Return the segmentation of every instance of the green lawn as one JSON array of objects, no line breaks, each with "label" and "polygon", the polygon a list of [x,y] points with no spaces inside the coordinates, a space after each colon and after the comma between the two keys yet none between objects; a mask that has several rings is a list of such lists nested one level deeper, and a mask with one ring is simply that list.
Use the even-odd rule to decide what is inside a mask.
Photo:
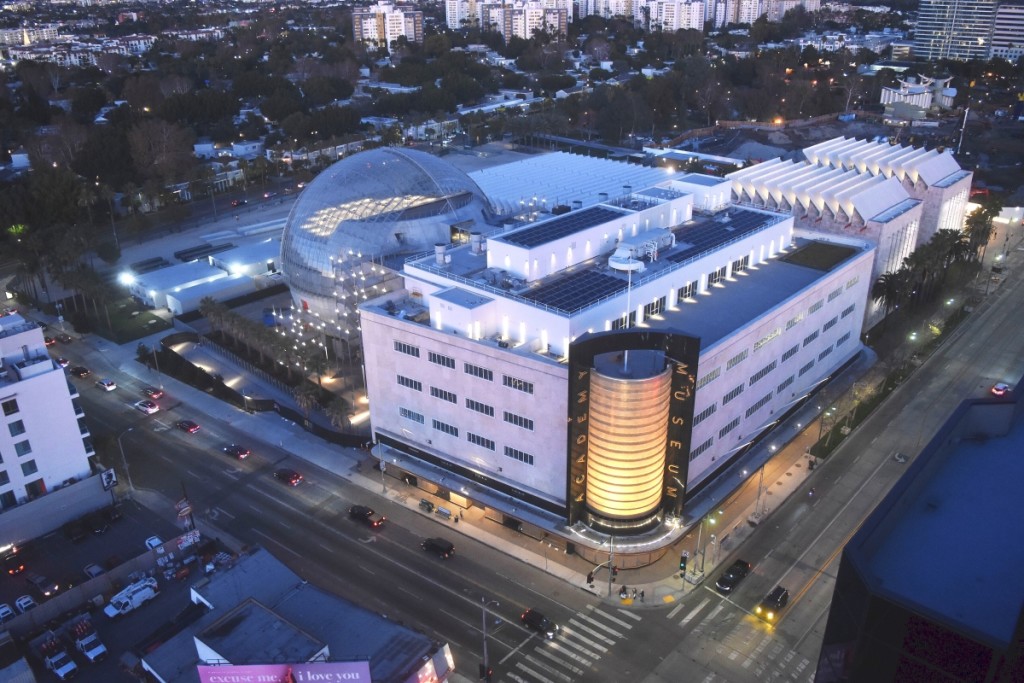
[{"label": "green lawn", "polygon": [[109,328],[103,309],[100,309],[100,316],[97,320],[90,309],[89,318],[94,332],[119,344],[123,344],[146,337],[155,333],[172,329],[170,322],[148,310],[139,311],[137,305],[128,297],[109,303],[106,309],[109,313]]}]

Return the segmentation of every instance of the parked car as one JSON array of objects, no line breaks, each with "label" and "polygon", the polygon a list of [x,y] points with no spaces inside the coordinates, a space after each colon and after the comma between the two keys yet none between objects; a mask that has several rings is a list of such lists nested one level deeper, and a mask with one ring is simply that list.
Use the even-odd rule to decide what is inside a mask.
[{"label": "parked car", "polygon": [[274,473],[274,477],[285,484],[292,486],[297,486],[303,481],[303,477],[301,474],[294,470],[282,468],[275,471]]},{"label": "parked car", "polygon": [[108,379],[101,379],[96,381],[96,386],[108,392],[116,389],[117,387],[116,383],[112,380]]},{"label": "parked car", "polygon": [[158,388],[147,386],[142,388],[142,393],[151,399],[158,399],[164,397],[164,391]]},{"label": "parked car", "polygon": [[74,366],[69,370],[70,374],[81,379],[89,376],[91,372],[87,367],[83,366]]},{"label": "parked car", "polygon": [[223,446],[221,450],[225,453],[233,457],[240,459],[244,459],[251,455],[251,450],[239,444],[230,444]]},{"label": "parked car", "polygon": [[180,430],[184,431],[188,433],[193,434],[200,430],[200,426],[193,421],[189,420],[181,420],[176,423],[176,427]]},{"label": "parked car", "polygon": [[58,594],[61,590],[61,586],[55,582],[50,580],[46,577],[37,573],[30,572],[26,574],[26,580],[37,592],[41,596],[45,598],[49,598]]},{"label": "parked car", "polygon": [[105,573],[104,568],[97,564],[92,563],[84,566],[83,572],[88,579],[95,578]]},{"label": "parked car", "polygon": [[159,411],[159,406],[151,400],[141,400],[134,404],[134,408],[148,415],[153,414]]},{"label": "parked car", "polygon": [[63,368],[67,368],[69,364],[69,360],[63,357],[57,357],[55,360],[59,367]]},{"label": "parked car", "polygon": [[95,512],[88,517],[88,526],[91,532],[95,535],[101,535],[110,529],[110,522],[104,513],[100,512]]},{"label": "parked car", "polygon": [[527,627],[540,633],[547,639],[553,639],[559,630],[559,627],[537,610],[530,608],[523,612],[521,616],[522,623]]},{"label": "parked car", "polygon": [[163,545],[162,539],[158,536],[151,536],[145,540],[145,544],[146,548],[152,550],[157,548]]},{"label": "parked car", "polygon": [[14,610],[13,610],[8,603],[0,604],[0,624],[5,623],[13,619],[17,616]]},{"label": "parked car", "polygon": [[788,604],[789,594],[788,590],[781,586],[775,586],[755,608],[755,614],[765,620],[771,622],[775,621],[778,617],[781,610]]},{"label": "parked car", "polygon": [[447,559],[454,555],[455,549],[453,544],[445,539],[435,537],[425,539],[421,544],[421,548],[426,551],[434,553],[443,559]]},{"label": "parked car", "polygon": [[3,563],[4,571],[10,575],[15,575],[20,573],[25,570],[25,566],[24,559],[20,553],[16,552],[8,552],[3,559]]},{"label": "parked car", "polygon": [[28,595],[24,595],[17,598],[14,605],[20,614],[25,614],[38,606],[34,599]]},{"label": "parked car", "polygon": [[362,505],[352,505],[349,510],[350,517],[359,521],[374,529],[380,528],[386,519],[384,515],[376,513],[372,508]]},{"label": "parked car", "polygon": [[752,565],[744,560],[738,559],[723,573],[716,583],[716,587],[720,593],[727,594],[731,592],[740,581],[750,573]]}]

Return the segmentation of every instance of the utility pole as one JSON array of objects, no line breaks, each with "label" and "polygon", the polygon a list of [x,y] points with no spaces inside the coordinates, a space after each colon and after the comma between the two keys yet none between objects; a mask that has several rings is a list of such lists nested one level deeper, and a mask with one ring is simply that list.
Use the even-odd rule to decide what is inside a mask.
[{"label": "utility pole", "polygon": [[487,641],[487,607],[492,604],[496,606],[501,605],[497,600],[487,601],[486,597],[481,597],[482,613],[483,654],[482,663],[480,669],[480,680],[491,681],[491,670],[489,664]]},{"label": "utility pole", "polygon": [[612,588],[613,576],[615,572],[613,542],[614,544],[614,535],[609,534],[609,551],[608,574],[608,596],[612,597]]}]

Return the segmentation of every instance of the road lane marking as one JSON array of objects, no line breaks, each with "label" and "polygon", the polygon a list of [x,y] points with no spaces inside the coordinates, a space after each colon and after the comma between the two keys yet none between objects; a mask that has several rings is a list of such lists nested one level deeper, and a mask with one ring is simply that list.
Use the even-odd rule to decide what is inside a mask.
[{"label": "road lane marking", "polygon": [[571,683],[573,679],[569,676],[559,671],[554,669],[549,665],[528,654],[525,659],[535,666],[540,668],[548,674],[556,677],[569,683]]},{"label": "road lane marking", "polygon": [[[543,656],[568,669],[578,675],[583,674],[585,670],[578,667],[571,663],[561,659],[551,652],[551,648],[543,647],[538,647],[535,651],[536,654]],[[585,666],[589,665],[589,662],[575,653],[565,652],[565,654],[575,661],[581,663]],[[561,649],[559,652],[563,652]]]},{"label": "road lane marking", "polygon": [[[633,625],[604,612],[600,610],[596,610],[595,606],[589,604],[585,607],[595,615],[599,615],[627,629],[632,629]],[[638,620],[641,618],[626,612],[626,613]]]},{"label": "road lane marking", "polygon": [[616,641],[603,635],[588,627],[582,623],[574,619],[570,619],[570,624],[574,625],[578,628],[588,633],[592,636],[611,645],[614,645]]},{"label": "road lane marking", "polygon": [[[622,638],[626,635],[584,614],[577,614],[578,617],[588,622],[598,628],[616,637]],[[629,628],[633,628],[630,625]]]},{"label": "road lane marking", "polygon": [[702,602],[687,615],[679,624],[682,627],[684,627],[710,602],[710,598],[705,598]]}]

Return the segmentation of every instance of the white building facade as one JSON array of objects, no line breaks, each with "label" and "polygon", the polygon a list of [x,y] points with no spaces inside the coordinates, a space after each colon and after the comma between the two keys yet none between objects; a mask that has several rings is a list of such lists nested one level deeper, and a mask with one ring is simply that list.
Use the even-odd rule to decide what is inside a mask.
[{"label": "white building facade", "polygon": [[51,358],[47,352],[42,331],[36,324],[15,314],[0,318],[0,419],[4,422],[0,432],[0,508],[7,509],[31,500],[91,474],[89,457],[95,453],[88,441],[89,431],[84,422],[84,412],[75,400],[79,394],[62,369]]}]

